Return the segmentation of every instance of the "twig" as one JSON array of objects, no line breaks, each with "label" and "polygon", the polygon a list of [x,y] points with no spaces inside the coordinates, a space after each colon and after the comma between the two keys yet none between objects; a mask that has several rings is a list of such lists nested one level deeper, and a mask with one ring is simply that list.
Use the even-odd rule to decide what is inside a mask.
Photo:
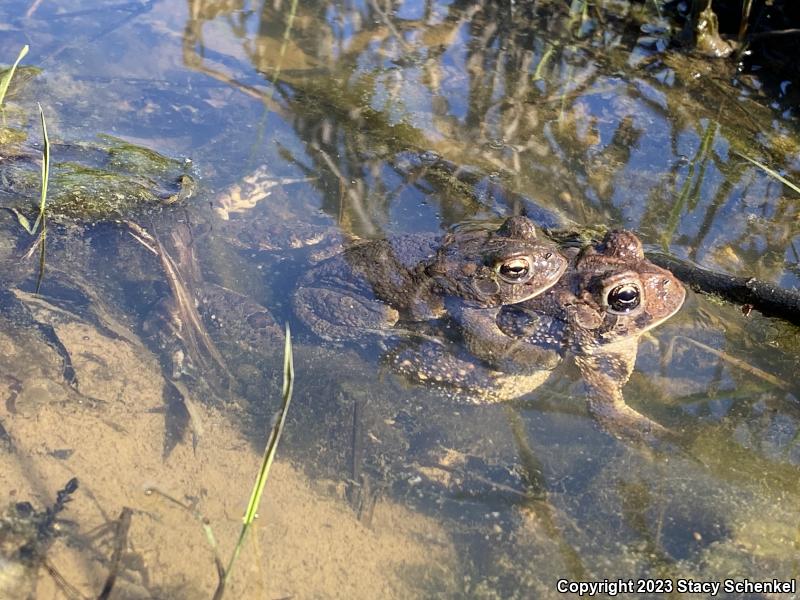
[{"label": "twig", "polygon": [[653,263],[672,272],[675,276],[698,291],[715,294],[734,302],[750,305],[764,314],[781,318],[796,324],[800,324],[800,291],[781,288],[774,284],[753,278],[732,276],[703,269],[663,254],[650,252],[646,255]]},{"label": "twig", "polygon": [[370,0],[369,4],[378,15],[381,21],[385,24],[388,29],[395,37],[400,45],[406,53],[411,53],[413,49],[405,40],[400,32],[396,28],[385,12],[381,10],[381,9],[374,0]]},{"label": "twig", "polygon": [[750,41],[754,41],[760,39],[768,37],[777,37],[795,35],[800,35],[800,28],[791,28],[793,29],[788,29],[773,31],[762,32],[753,34],[749,37]]},{"label": "twig", "polygon": [[507,493],[523,500],[541,500],[545,498],[544,494],[541,490],[523,491],[517,489],[511,486],[474,473],[465,474],[462,470],[442,463],[433,461],[434,462],[421,462],[419,466],[430,468],[438,469],[450,474],[465,476],[488,486],[498,491]]},{"label": "twig", "polygon": [[69,600],[86,600],[86,597],[66,580],[62,574],[57,570],[55,566],[45,559],[43,562],[43,566],[64,595]]},{"label": "twig", "polygon": [[685,336],[676,336],[675,340],[681,340],[692,344],[703,350],[708,352],[728,363],[761,379],[784,390],[790,390],[791,386],[786,382],[763,370],[748,363],[693,339]]},{"label": "twig", "polygon": [[226,365],[224,359],[208,334],[203,324],[195,303],[193,294],[184,282],[177,264],[164,249],[159,240],[142,227],[131,221],[124,221],[123,224],[135,239],[140,242],[150,251],[156,253],[160,261],[182,322],[185,326],[186,336],[184,340],[192,353],[192,357],[206,370],[216,365],[231,381],[233,377]]},{"label": "twig", "polygon": [[734,150],[734,154],[735,154],[743,158],[764,171],[766,173],[799,194],[800,194],[800,187],[782,176],[774,170],[752,158],[744,154]]}]

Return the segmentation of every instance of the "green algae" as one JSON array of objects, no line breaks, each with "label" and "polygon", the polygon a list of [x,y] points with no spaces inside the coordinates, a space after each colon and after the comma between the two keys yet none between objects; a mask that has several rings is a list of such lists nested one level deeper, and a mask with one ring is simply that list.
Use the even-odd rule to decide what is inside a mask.
[{"label": "green algae", "polygon": [[[108,136],[101,136],[97,144],[54,145],[50,188],[48,196],[48,216],[93,222],[111,219],[127,218],[187,199],[194,193],[195,181],[187,172],[190,162],[167,157],[155,151]],[[34,209],[39,183],[38,166],[32,156],[22,156],[10,161],[0,183],[0,206],[26,213]]]},{"label": "green algae", "polygon": [[25,131],[18,128],[10,127],[0,127],[0,147],[7,145],[17,145],[23,143],[27,138],[27,134]]}]

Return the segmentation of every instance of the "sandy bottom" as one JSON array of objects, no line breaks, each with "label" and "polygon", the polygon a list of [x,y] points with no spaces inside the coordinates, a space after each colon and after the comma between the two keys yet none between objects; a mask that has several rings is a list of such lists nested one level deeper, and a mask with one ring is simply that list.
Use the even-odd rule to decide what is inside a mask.
[{"label": "sandy bottom", "polygon": [[[209,408],[197,407],[202,428],[195,450],[190,439],[182,440],[164,460],[165,422],[162,393],[164,383],[155,357],[132,336],[107,334],[52,307],[40,306],[38,318],[51,323],[72,358],[81,394],[60,383],[61,361],[52,348],[31,334],[0,334],[0,422],[11,437],[10,450],[0,451],[0,507],[26,500],[40,510],[52,505],[57,491],[72,477],[77,477],[81,486],[60,516],[74,523],[53,541],[45,560],[83,597],[97,597],[107,577],[114,546],[116,520],[125,506],[132,510],[130,532],[112,598],[211,598],[218,581],[213,552],[201,526],[191,513],[147,489],[155,488],[194,508],[210,524],[224,564],[228,561],[261,457],[223,415]],[[369,527],[363,526],[341,498],[321,490],[294,466],[279,460],[271,473],[257,523],[236,566],[226,598],[398,598],[452,594],[457,589],[458,561],[451,538],[438,522],[389,501],[379,501]],[[71,592],[40,567],[35,583],[35,598],[71,598]]]},{"label": "sandy bottom", "polygon": [[[690,449],[704,462],[676,457],[656,461],[647,453],[603,445],[609,443],[580,412],[543,413],[526,422],[497,406],[449,409],[444,405],[362,403],[366,454],[387,462],[388,474],[402,476],[418,456],[428,459],[412,473],[435,484],[392,488],[381,495],[367,526],[344,499],[343,469],[319,469],[327,479],[311,479],[303,459],[328,451],[337,463],[353,429],[350,406],[369,385],[383,390],[384,383],[364,383],[365,373],[345,373],[346,357],[327,368],[341,374],[342,403],[318,401],[331,378],[320,368],[298,390],[258,518],[233,573],[225,598],[557,598],[556,579],[638,578],[666,560],[673,576],[720,580],[728,576],[788,580],[797,573],[798,537],[797,469],[793,463],[768,462],[757,451],[738,448],[722,428],[707,428]],[[131,524],[112,598],[211,599],[218,582],[213,550],[199,519],[205,520],[213,532],[223,564],[228,562],[261,458],[254,434],[225,410],[194,402],[196,446],[189,430],[183,439],[170,439],[161,372],[156,357],[121,323],[94,307],[97,326],[39,298],[21,297],[38,323],[50,326],[72,360],[80,393],[64,382],[62,357],[33,326],[0,319],[0,510],[25,500],[41,511],[53,505],[57,491],[75,476],[81,484],[59,517],[65,519],[38,569],[17,569],[3,560],[8,551],[0,530],[0,599],[97,598],[110,572],[118,518],[125,507],[131,511]],[[501,467],[521,465],[526,460],[546,496],[524,501]],[[415,454],[409,440],[434,447],[433,455]],[[418,490],[438,490],[433,498],[414,497]],[[509,489],[485,487],[494,481],[509,482]],[[315,364],[312,352],[302,365]]]}]

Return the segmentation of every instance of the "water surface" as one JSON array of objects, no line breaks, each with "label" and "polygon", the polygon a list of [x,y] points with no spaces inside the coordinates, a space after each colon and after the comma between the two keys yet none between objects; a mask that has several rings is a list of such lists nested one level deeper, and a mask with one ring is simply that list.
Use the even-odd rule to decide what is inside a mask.
[{"label": "water surface", "polygon": [[[5,3],[0,9],[0,60],[10,63],[26,42],[32,50],[24,62],[42,70],[9,98],[5,124],[37,147],[39,101],[56,144],[95,144],[98,134],[112,135],[176,159],[199,184],[191,200],[134,217],[166,241],[174,231],[189,229],[200,265],[193,281],[221,285],[241,295],[241,303],[205,317],[223,327],[241,327],[257,304],[295,331],[297,384],[278,469],[268,484],[257,543],[248,549],[231,592],[248,597],[557,597],[555,581],[651,578],[789,580],[800,573],[800,409],[796,374],[800,361],[798,328],[692,291],[679,314],[643,339],[635,372],[624,393],[628,403],[684,436],[681,451],[665,456],[614,439],[598,428],[585,409],[576,373],[511,405],[469,406],[398,378],[381,362],[379,344],[323,345],[295,319],[289,300],[293,286],[325,243],[305,245],[307,230],[375,238],[404,232],[439,232],[452,225],[528,213],[542,224],[633,229],[648,246],[709,268],[790,288],[800,286],[800,204],[797,193],[745,157],[800,182],[797,109],[753,73],[738,73],[733,62],[704,60],[669,42],[668,21],[652,7],[613,1],[571,14],[562,2],[189,2],[185,5],[163,1],[127,2],[102,7],[84,2]],[[211,551],[192,515],[143,492],[154,485],[208,517],[227,557],[279,396],[280,336],[260,354],[235,336],[217,344],[233,374],[244,383],[238,398],[220,398],[212,381],[190,415],[164,383],[158,346],[145,325],[169,290],[160,262],[112,218],[95,225],[57,217],[48,233],[47,268],[40,297],[34,296],[36,260],[18,261],[27,239],[12,214],[3,210],[4,301],[1,375],[10,382],[0,420],[11,442],[3,461],[1,500],[27,499],[43,507],[72,475],[83,482],[67,516],[78,524],[49,553],[54,566],[84,595],[98,594],[109,567],[114,537],[108,525],[125,505],[135,510],[117,590],[120,597],[210,597],[216,583]],[[479,183],[465,184],[426,171],[428,152],[471,169]],[[271,185],[257,204],[229,200],[255,197],[247,184],[253,174]],[[65,385],[61,344],[71,358],[79,385]]]}]

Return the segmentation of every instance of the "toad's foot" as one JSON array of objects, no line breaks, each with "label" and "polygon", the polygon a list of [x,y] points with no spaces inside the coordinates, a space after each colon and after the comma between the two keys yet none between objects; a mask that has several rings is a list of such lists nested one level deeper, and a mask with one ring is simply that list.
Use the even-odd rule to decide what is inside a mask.
[{"label": "toad's foot", "polygon": [[293,302],[296,313],[318,337],[331,341],[339,341],[359,338],[369,332],[381,333],[391,329],[399,318],[399,311],[380,301],[357,295],[344,293],[332,289],[300,287],[295,294]]},{"label": "toad's foot", "polygon": [[610,399],[605,395],[594,395],[590,394],[587,400],[589,409],[596,422],[609,434],[621,440],[638,444],[643,444],[656,450],[672,451],[679,440],[673,432],[627,405],[620,399]]}]

